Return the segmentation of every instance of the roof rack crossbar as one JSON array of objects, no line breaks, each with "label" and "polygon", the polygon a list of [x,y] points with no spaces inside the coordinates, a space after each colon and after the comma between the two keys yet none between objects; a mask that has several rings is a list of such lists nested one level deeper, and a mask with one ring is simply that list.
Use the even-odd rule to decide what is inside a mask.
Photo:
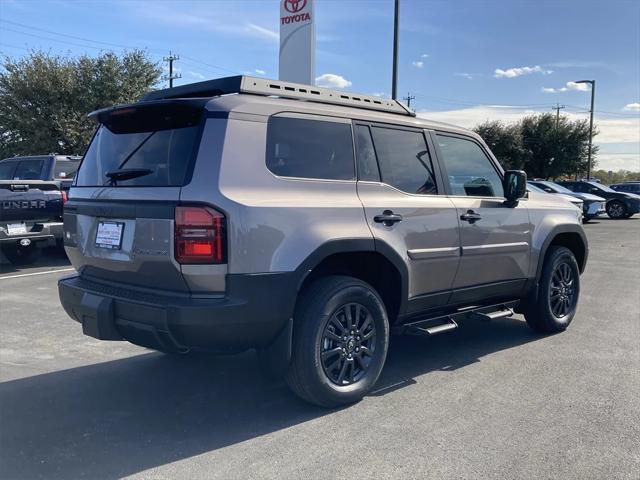
[{"label": "roof rack crossbar", "polygon": [[317,103],[330,104],[394,113],[404,115],[415,116],[415,113],[396,100],[385,99],[380,97],[360,94],[352,94],[319,87],[289,82],[246,76],[232,76],[184,85],[168,89],[154,91],[146,94],[141,101],[149,101],[180,98],[209,97],[235,93],[243,93],[266,96],[275,96],[284,98],[308,101]]}]

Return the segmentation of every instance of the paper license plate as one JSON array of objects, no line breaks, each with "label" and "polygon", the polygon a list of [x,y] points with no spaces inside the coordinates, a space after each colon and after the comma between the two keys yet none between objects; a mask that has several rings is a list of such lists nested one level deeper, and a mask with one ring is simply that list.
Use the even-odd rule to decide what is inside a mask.
[{"label": "paper license plate", "polygon": [[122,238],[124,227],[124,223],[120,222],[99,222],[95,242],[96,247],[111,249],[121,249]]},{"label": "paper license plate", "polygon": [[7,225],[7,229],[8,235],[16,235],[25,234],[27,233],[27,229],[25,224],[23,223],[19,223],[17,224],[9,224]]}]

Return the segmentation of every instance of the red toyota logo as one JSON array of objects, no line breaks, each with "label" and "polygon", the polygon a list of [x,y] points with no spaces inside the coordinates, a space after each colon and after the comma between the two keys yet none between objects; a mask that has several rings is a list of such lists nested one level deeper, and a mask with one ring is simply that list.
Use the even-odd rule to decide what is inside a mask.
[{"label": "red toyota logo", "polygon": [[296,13],[304,9],[307,3],[307,0],[285,0],[284,3],[284,9],[291,13]]}]

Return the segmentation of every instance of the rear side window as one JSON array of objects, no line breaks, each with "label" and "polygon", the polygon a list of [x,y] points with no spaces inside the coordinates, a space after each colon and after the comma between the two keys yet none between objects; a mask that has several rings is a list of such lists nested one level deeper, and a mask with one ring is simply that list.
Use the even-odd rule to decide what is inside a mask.
[{"label": "rear side window", "polygon": [[12,161],[4,161],[0,163],[0,180],[12,180],[13,176],[17,163],[18,162]]},{"label": "rear side window", "polygon": [[371,130],[379,164],[382,181],[404,192],[415,194],[438,194],[432,164],[423,133],[415,131],[393,129],[380,127],[372,127]]},{"label": "rear side window", "polygon": [[278,176],[317,179],[342,180],[353,180],[355,176],[352,133],[350,124],[338,123],[322,120],[315,120],[274,116],[270,118],[268,123],[266,165],[271,172]]},{"label": "rear side window", "polygon": [[17,167],[13,175],[13,179],[18,180],[40,180],[42,176],[42,172],[44,164],[44,160],[38,160],[34,159],[32,160],[23,160],[19,162]]},{"label": "rear side window", "polygon": [[[83,159],[76,176],[76,186],[107,186],[122,187],[139,186],[152,187],[185,185],[190,176],[190,169],[199,144],[202,106],[176,102],[149,106],[128,107],[97,115],[101,123]],[[113,176],[115,171],[138,170],[135,176]]]},{"label": "rear side window", "polygon": [[453,195],[466,196],[497,197],[503,197],[504,193],[501,178],[492,163],[478,144],[472,141],[457,137],[437,135],[444,166],[448,176]]}]

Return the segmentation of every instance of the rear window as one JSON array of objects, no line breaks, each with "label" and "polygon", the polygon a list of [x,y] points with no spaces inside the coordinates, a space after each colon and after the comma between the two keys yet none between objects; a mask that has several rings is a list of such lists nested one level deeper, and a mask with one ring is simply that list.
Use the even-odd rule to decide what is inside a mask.
[{"label": "rear window", "polygon": [[[83,159],[76,176],[76,186],[109,186],[120,187],[143,186],[147,187],[166,186],[182,186],[189,180],[192,163],[199,143],[202,108],[197,106],[193,108],[186,104],[179,105],[164,105],[129,107],[98,115],[98,119],[102,124],[98,129]],[[129,169],[141,170],[145,172],[132,178],[118,178],[114,181],[106,174]]]},{"label": "rear window", "polygon": [[79,160],[57,160],[54,167],[53,178],[56,179],[61,179],[61,180],[74,178],[80,162]]},{"label": "rear window", "polygon": [[268,126],[266,163],[269,170],[276,175],[286,177],[339,180],[354,180],[355,174],[352,134],[350,124],[327,121],[284,117],[271,117]]},{"label": "rear window", "polygon": [[44,160],[33,159],[31,160],[23,160],[19,162],[17,167],[13,175],[13,180],[40,180],[42,177],[42,172],[44,164]]}]

